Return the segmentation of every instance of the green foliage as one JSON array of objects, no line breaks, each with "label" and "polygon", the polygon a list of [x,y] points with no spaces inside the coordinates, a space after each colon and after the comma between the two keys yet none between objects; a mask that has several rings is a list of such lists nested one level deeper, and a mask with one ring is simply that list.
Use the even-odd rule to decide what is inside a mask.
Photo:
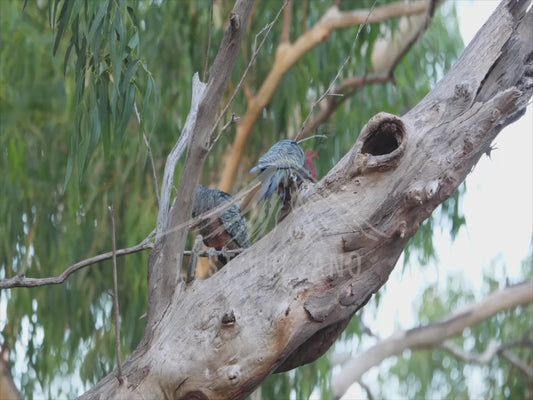
[{"label": "green foliage", "polygon": [[[211,1],[85,0],[53,0],[46,6],[43,1],[24,3],[12,1],[0,1],[0,107],[0,158],[2,198],[0,204],[0,279],[22,273],[32,277],[57,276],[74,263],[112,248],[108,207],[112,203],[116,211],[117,245],[120,249],[141,242],[155,227],[157,203],[152,172],[142,134],[149,138],[158,176],[162,175],[165,159],[177,139],[189,109],[192,73],[204,70],[209,30]],[[74,274],[64,285],[27,290],[22,289],[0,292],[0,304],[7,304],[7,322],[0,322],[3,340],[13,352],[14,374],[24,396],[72,397],[111,371],[116,363],[110,296],[106,293],[112,288],[111,262],[104,262]],[[416,46],[396,71],[396,84],[368,86],[342,105],[334,116],[317,129],[329,138],[305,143],[319,152],[318,172],[321,177],[350,149],[368,118],[381,110],[401,115],[419,101],[450,66],[462,45],[456,36],[442,32],[457,32],[453,10],[448,9],[438,14],[427,35]],[[291,69],[255,127],[239,177],[238,187],[246,186],[252,179],[247,172],[252,163],[274,143],[298,131],[312,104],[329,85],[352,46],[358,28],[337,31]],[[121,307],[123,358],[133,350],[142,338],[146,306],[148,253],[140,253],[119,259],[119,292]],[[309,398],[312,393],[330,398],[330,368],[327,356],[310,365],[269,378],[262,390],[265,398]],[[396,21],[362,28],[356,41],[354,53],[341,78],[366,73],[373,43],[384,29],[396,29]],[[259,2],[229,89],[234,89],[253,51],[255,36],[273,19],[283,2]],[[462,223],[457,194],[442,210],[440,221],[430,220],[410,248],[428,258],[432,251],[431,233],[443,221],[453,221],[455,231]],[[257,90],[272,67],[273,53],[280,39],[282,26],[277,24],[245,81],[250,90]],[[301,7],[293,7],[292,40],[314,25],[331,5],[331,1],[303,1]],[[226,150],[234,138],[230,128],[210,155],[203,172],[204,183],[217,181]],[[232,4],[214,1],[212,41],[208,56],[209,63],[214,60]],[[356,318],[341,337],[350,342],[363,336]],[[245,94],[240,92],[231,111],[242,117],[248,105]],[[342,9],[371,8],[373,0],[343,2]],[[183,168],[179,164],[176,173],[178,185]],[[135,103],[140,113],[140,126],[134,112]]]},{"label": "green foliage", "polygon": [[[75,72],[75,120],[67,168],[66,183],[70,180],[73,170],[77,167],[78,179],[84,173],[95,150],[102,140],[107,161],[115,154],[123,143],[127,126],[132,115],[137,95],[137,80],[142,85],[147,80],[143,112],[157,86],[140,55],[139,25],[134,9],[123,0],[95,2],[83,0],[61,1],[49,1],[49,7],[52,11],[52,23],[56,31],[53,50],[55,56],[63,37],[68,41],[64,59],[64,71],[66,71],[72,53],[76,58],[72,63],[72,68]],[[146,76],[141,76],[138,72],[145,72]]]}]

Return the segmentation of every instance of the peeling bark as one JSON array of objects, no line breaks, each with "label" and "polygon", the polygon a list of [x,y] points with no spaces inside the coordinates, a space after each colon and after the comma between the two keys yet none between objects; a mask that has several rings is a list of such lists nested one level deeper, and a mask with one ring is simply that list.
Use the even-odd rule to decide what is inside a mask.
[{"label": "peeling bark", "polygon": [[[248,395],[271,373],[290,369],[314,360],[326,351],[354,315],[387,280],[407,242],[436,207],[453,194],[502,128],[522,115],[533,91],[533,41],[529,38],[533,27],[533,14],[525,12],[528,1],[509,1],[502,3],[481,30],[449,73],[424,100],[402,117],[381,113],[370,120],[352,149],[320,182],[304,187],[294,210],[267,235],[230,262],[210,279],[190,283],[174,293],[171,303],[153,302],[149,312],[156,312],[158,323],[152,325],[143,342],[123,366],[125,382],[121,387],[111,373],[82,398],[106,398],[241,399]],[[193,138],[189,155],[201,152],[201,145]],[[164,257],[173,258],[167,252],[183,250],[167,247],[161,250]],[[213,112],[201,106],[199,113]],[[170,268],[159,260],[159,266]]]}]

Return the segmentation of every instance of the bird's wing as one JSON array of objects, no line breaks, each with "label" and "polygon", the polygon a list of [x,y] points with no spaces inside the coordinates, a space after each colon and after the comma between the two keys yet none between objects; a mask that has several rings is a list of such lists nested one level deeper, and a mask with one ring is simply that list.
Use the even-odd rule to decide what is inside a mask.
[{"label": "bird's wing", "polygon": [[[226,230],[231,236],[235,242],[237,246],[235,247],[246,248],[251,246],[251,242],[249,237],[246,223],[246,219],[242,216],[240,208],[238,204],[234,204],[223,213],[220,217]],[[228,248],[232,248],[229,245]]]}]

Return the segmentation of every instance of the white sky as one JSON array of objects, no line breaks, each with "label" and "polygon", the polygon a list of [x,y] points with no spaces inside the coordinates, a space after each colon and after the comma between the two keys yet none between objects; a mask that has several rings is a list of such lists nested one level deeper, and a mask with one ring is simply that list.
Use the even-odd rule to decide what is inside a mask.
[{"label": "white sky", "polygon": [[[453,243],[448,232],[436,233],[434,241],[439,259],[436,265],[420,269],[412,265],[404,271],[401,264],[395,268],[384,288],[378,315],[364,314],[365,324],[382,337],[387,337],[395,331],[416,326],[417,322],[416,313],[422,293],[429,285],[436,285],[439,290],[445,290],[448,276],[460,276],[472,292],[477,293],[477,300],[482,297],[483,270],[503,283],[506,277],[513,283],[523,280],[521,272],[521,262],[528,256],[533,232],[533,140],[533,109],[530,105],[524,117],[502,130],[493,143],[497,148],[491,155],[491,159],[483,157],[466,180],[467,190],[462,202],[466,223]],[[466,46],[469,43],[499,3],[499,1],[471,1],[456,1],[461,33]],[[358,384],[354,384],[342,399],[346,400],[359,399],[367,397]],[[371,387],[376,385],[379,367],[371,370],[363,377],[363,381]],[[469,377],[471,390],[482,385],[478,376]],[[370,342],[363,345],[364,349],[372,346]],[[389,367],[384,365],[381,370],[386,371]]]}]

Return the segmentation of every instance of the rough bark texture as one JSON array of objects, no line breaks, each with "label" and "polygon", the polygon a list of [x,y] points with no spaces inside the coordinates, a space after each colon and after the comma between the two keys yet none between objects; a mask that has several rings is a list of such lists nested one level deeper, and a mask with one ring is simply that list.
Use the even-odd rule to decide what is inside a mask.
[{"label": "rough bark texture", "polygon": [[[505,1],[497,9],[450,72],[420,104],[401,118],[382,113],[371,119],[351,150],[323,180],[304,189],[300,196],[300,205],[266,236],[229,263],[209,280],[193,282],[177,291],[170,306],[160,301],[151,304],[157,309],[156,319],[142,344],[122,367],[126,382],[120,387],[114,375],[106,376],[85,398],[243,399],[270,374],[313,361],[327,350],[352,317],[385,282],[409,239],[434,209],[454,192],[503,127],[522,115],[533,90],[533,69],[532,12],[526,14],[527,1]],[[193,139],[190,157],[197,153]],[[199,114],[213,111],[200,106]]]}]

